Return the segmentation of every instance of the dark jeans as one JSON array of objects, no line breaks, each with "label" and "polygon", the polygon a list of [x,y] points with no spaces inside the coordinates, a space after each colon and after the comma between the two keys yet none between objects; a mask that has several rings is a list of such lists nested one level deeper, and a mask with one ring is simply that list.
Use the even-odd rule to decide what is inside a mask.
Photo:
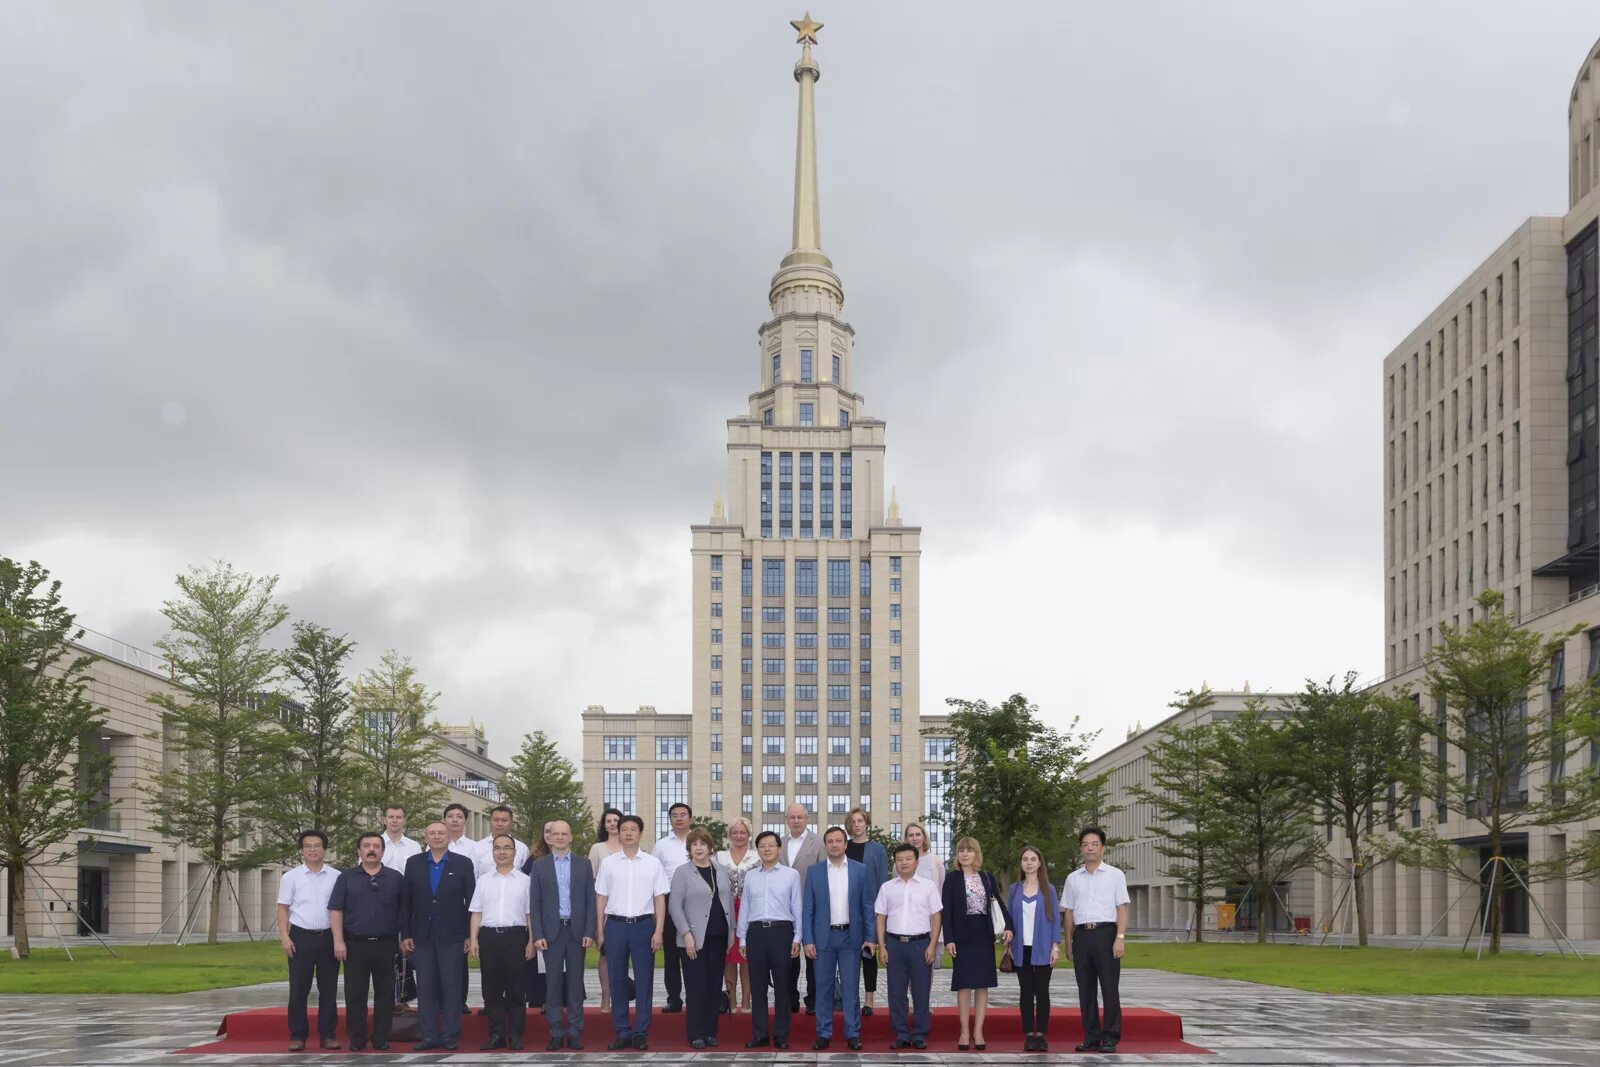
[{"label": "dark jeans", "polygon": [[696,957],[691,959],[685,952],[682,957],[684,980],[683,987],[687,1012],[685,1033],[688,1040],[716,1038],[718,1032],[720,1001],[728,944],[727,928],[725,922],[719,936],[718,931],[708,931],[705,945],[696,945]]},{"label": "dark jeans", "polygon": [[[664,973],[663,978],[668,1007],[676,1007],[682,1005],[684,955],[677,943],[677,931],[669,909],[664,920],[663,945],[662,949]],[[667,899],[670,905],[670,894]]]},{"label": "dark jeans", "polygon": [[527,928],[519,926],[507,929],[484,928],[479,931],[478,941],[481,983],[488,1012],[490,1041],[503,1040],[520,1044],[523,1039],[527,1010],[524,955],[528,941]]},{"label": "dark jeans", "polygon": [[1036,964],[1031,959],[1032,947],[1023,947],[1020,956],[1015,958],[1016,972],[1020,994],[1020,1008],[1022,1025],[1025,1034],[1048,1034],[1050,1010],[1049,987],[1053,971],[1049,964],[1049,948],[1043,948],[1041,956],[1044,962]]},{"label": "dark jeans", "polygon": [[[653,916],[631,924],[613,916],[608,916],[605,922],[605,952],[612,1003],[612,1019],[614,1031],[618,1040],[626,1040],[635,1035],[648,1036],[652,1012],[654,959],[650,944],[655,929]],[[635,1014],[633,1024],[629,1025],[628,964],[631,959],[635,979]]]},{"label": "dark jeans", "polygon": [[416,940],[413,961],[418,989],[419,1030],[423,1041],[454,1045],[460,1041],[463,991],[459,959],[463,956],[463,942],[458,938],[441,939]]},{"label": "dark jeans", "polygon": [[390,1037],[395,998],[395,972],[393,966],[398,940],[395,935],[374,939],[347,935],[345,939],[347,954],[345,965],[345,995],[347,1035],[352,1045],[366,1044],[368,1040],[368,995],[369,981],[372,989],[373,1019],[371,1042],[386,1045]]},{"label": "dark jeans", "polygon": [[[1091,931],[1079,926],[1072,931],[1073,961],[1078,988],[1082,1024],[1086,1041],[1120,1041],[1121,1019],[1119,985],[1121,961],[1114,958],[1115,923],[1100,923]],[[1097,1001],[1097,986],[1105,1001],[1103,1017]]]},{"label": "dark jeans", "polygon": [[290,925],[290,939],[296,954],[287,960],[289,975],[288,1023],[290,1040],[305,1041],[309,1035],[307,1007],[310,990],[314,979],[318,992],[317,1032],[322,1039],[331,1041],[335,1037],[338,1018],[337,991],[339,964],[333,953],[331,930],[310,930]]},{"label": "dark jeans", "polygon": [[861,1016],[857,972],[862,961],[860,943],[852,941],[848,930],[823,930],[817,950],[814,973],[819,979],[815,1003],[816,1007],[815,1031],[818,1038],[830,1039],[832,1035],[834,1010],[841,997],[845,1038],[859,1037]]},{"label": "dark jeans", "polygon": [[[926,934],[917,940],[906,942],[891,934],[887,935],[888,963],[888,1002],[891,1022],[897,1040],[926,1039],[930,1029],[930,1001],[932,978],[932,965],[924,959],[930,942]],[[909,1020],[906,1005],[908,987],[911,996],[913,1012]]]},{"label": "dark jeans", "polygon": [[[749,962],[752,997],[752,1039],[759,1040],[768,1038],[788,1040],[792,1008],[787,983],[791,949],[794,939],[794,927],[792,922],[775,922],[768,925],[752,921],[747,927],[745,951]],[[768,998],[769,988],[775,995],[775,1003],[770,1023],[768,1013]]]}]

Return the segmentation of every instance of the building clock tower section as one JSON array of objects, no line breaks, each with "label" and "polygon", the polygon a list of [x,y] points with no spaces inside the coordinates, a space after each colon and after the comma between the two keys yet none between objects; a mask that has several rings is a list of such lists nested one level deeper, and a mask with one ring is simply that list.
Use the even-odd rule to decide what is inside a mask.
[{"label": "building clock tower section", "polygon": [[817,176],[815,90],[821,71],[811,52],[822,24],[798,20],[798,110],[792,241],[769,286],[770,317],[758,329],[756,382],[746,414],[728,420],[726,509],[719,497],[709,523],[693,526],[693,790],[695,812],[727,823],[742,815],[757,829],[780,827],[790,802],[809,806],[814,828],[841,822],[848,809],[865,805],[875,824],[897,835],[906,822],[922,820],[919,660],[920,528],[903,525],[885,478],[885,423],[863,414],[864,398],[853,390],[853,328],[842,318],[843,286],[822,246]]}]

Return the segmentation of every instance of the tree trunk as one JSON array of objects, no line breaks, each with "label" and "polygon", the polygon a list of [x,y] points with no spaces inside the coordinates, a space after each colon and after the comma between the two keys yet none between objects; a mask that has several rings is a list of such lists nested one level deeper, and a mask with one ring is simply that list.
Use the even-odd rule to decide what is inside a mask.
[{"label": "tree trunk", "polygon": [[1358,943],[1359,947],[1368,947],[1368,922],[1365,891],[1366,887],[1364,866],[1359,860],[1359,837],[1352,827],[1347,824],[1347,840],[1350,846],[1352,861],[1352,881],[1351,890],[1355,898],[1353,903],[1357,920]]},{"label": "tree trunk", "polygon": [[207,944],[218,944],[218,925],[222,886],[220,872],[214,872],[211,882],[208,915],[208,933]]},{"label": "tree trunk", "polygon": [[1507,883],[1508,879],[1499,873],[1502,865],[1500,835],[1497,830],[1491,837],[1492,854],[1488,894],[1490,937],[1490,955],[1499,955],[1500,949],[1503,919],[1502,899],[1503,893],[1500,887]]},{"label": "tree trunk", "polygon": [[1195,872],[1194,930],[1196,943],[1203,943],[1203,918],[1205,899],[1205,892],[1204,859],[1197,860]]},{"label": "tree trunk", "polygon": [[13,919],[14,935],[14,946],[19,958],[29,958],[31,950],[30,946],[28,920],[24,881],[26,872],[26,865],[20,862],[8,862],[7,869],[9,874],[10,896],[10,913]]}]

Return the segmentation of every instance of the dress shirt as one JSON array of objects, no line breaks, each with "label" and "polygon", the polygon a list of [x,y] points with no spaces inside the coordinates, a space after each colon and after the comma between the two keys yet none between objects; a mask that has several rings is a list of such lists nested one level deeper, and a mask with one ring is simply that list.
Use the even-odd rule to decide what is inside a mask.
[{"label": "dress shirt", "polygon": [[614,854],[604,862],[596,878],[595,894],[607,897],[605,914],[610,916],[634,917],[652,914],[654,910],[654,896],[667,896],[670,885],[660,861],[652,855],[641,850],[630,859],[624,851]]},{"label": "dress shirt", "polygon": [[1031,947],[1034,939],[1035,915],[1039,900],[1039,896],[1037,893],[1032,900],[1025,896],[1022,898],[1021,919],[1020,927],[1022,934],[1022,944],[1026,947]]},{"label": "dress shirt", "polygon": [[917,935],[931,932],[932,916],[942,910],[941,894],[928,881],[913,874],[909,880],[895,875],[878,890],[875,906],[875,913],[886,916],[886,934]]},{"label": "dress shirt", "polygon": [[919,857],[916,875],[927,880],[941,891],[946,870],[945,862],[939,855],[931,850],[921,854]]},{"label": "dress shirt", "polygon": [[669,833],[655,843],[650,853],[661,862],[669,883],[673,875],[677,869],[689,860],[686,844],[673,833]]},{"label": "dress shirt", "polygon": [[384,866],[394,870],[403,875],[406,862],[410,857],[418,854],[424,849],[420,843],[402,834],[398,842],[384,834],[384,850],[381,861]]},{"label": "dress shirt", "polygon": [[290,924],[309,930],[329,930],[328,903],[339,874],[332,866],[325,864],[315,873],[303,865],[292,868],[281,876],[276,903],[289,906]]},{"label": "dress shirt", "polygon": [[[468,854],[475,864],[475,876],[481,880],[494,871],[496,867],[492,852],[493,840],[491,836],[478,841],[473,852]],[[520,870],[530,855],[527,845],[513,838],[515,846],[514,850],[513,867]]]},{"label": "dress shirt", "polygon": [[397,935],[399,931],[401,898],[404,876],[381,864],[376,874],[369,874],[362,866],[358,865],[340,873],[329,897],[328,910],[343,913],[343,935],[351,937],[379,937]]},{"label": "dress shirt", "polygon": [[572,855],[570,851],[565,854],[551,854],[558,888],[558,913],[560,918],[567,919],[571,917],[571,887]]},{"label": "dress shirt", "polygon": [[530,878],[517,869],[513,868],[503,875],[497,870],[477,879],[468,912],[482,914],[481,927],[527,926],[530,895]]},{"label": "dress shirt", "polygon": [[1128,904],[1130,900],[1123,871],[1102,861],[1092,874],[1082,867],[1069,874],[1063,887],[1061,908],[1072,912],[1073,924],[1116,922],[1118,906]]},{"label": "dress shirt", "polygon": [[788,837],[786,841],[786,860],[788,865],[793,866],[797,855],[804,843],[807,835],[811,832],[808,827],[801,835]]},{"label": "dress shirt", "polygon": [[800,875],[794,868],[779,864],[770,869],[761,866],[745,874],[743,903],[740,909],[738,932],[740,942],[745,943],[747,929],[751,922],[772,921],[787,921],[793,924],[793,940],[796,945],[801,942],[802,894]]},{"label": "dress shirt", "polygon": [[478,841],[463,834],[460,838],[449,841],[446,846],[447,850],[464,856],[476,864]]},{"label": "dress shirt", "polygon": [[826,859],[829,894],[829,923],[834,926],[849,924],[848,857],[844,857],[837,863]]}]

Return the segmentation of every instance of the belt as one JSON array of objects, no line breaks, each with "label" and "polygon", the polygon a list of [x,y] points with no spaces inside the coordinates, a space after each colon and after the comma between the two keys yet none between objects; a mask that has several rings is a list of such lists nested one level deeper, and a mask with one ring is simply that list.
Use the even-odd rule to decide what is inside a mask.
[{"label": "belt", "polygon": [[1107,927],[1113,925],[1111,922],[1090,922],[1084,923],[1076,924],[1076,929],[1085,930],[1094,930],[1101,927]]},{"label": "belt", "polygon": [[379,942],[392,940],[396,938],[396,934],[391,933],[383,935],[356,935],[347,934],[345,939],[348,941],[373,942]]},{"label": "belt", "polygon": [[572,924],[572,920],[569,918],[560,918],[558,921],[560,926],[569,926]]},{"label": "belt", "polygon": [[480,926],[480,932],[487,932],[499,934],[509,933],[526,930],[526,926],[514,925],[506,925],[504,926]]},{"label": "belt", "polygon": [[290,930],[291,934],[295,933],[319,936],[330,934],[331,930],[326,928],[322,929],[316,929],[306,928],[291,924]]},{"label": "belt", "polygon": [[748,925],[766,928],[771,928],[781,926],[785,926],[792,927],[794,923],[790,920],[752,920]]},{"label": "belt", "polygon": [[847,931],[850,927],[850,923],[845,923],[843,924],[830,924],[829,929],[832,931]]},{"label": "belt", "polygon": [[927,940],[930,936],[930,932],[924,932],[919,934],[888,934],[888,938],[904,943],[910,943],[922,940]]},{"label": "belt", "polygon": [[627,924],[633,924],[648,921],[653,921],[655,917],[653,913],[644,915],[630,916],[607,915],[608,921],[616,921]]}]

